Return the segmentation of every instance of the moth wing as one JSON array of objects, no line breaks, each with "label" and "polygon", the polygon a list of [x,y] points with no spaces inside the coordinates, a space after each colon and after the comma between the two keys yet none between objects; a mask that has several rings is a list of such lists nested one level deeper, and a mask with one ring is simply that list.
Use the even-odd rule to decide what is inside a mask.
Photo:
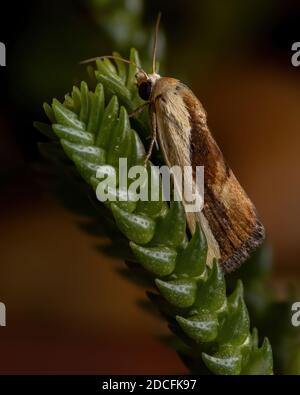
[{"label": "moth wing", "polygon": [[207,239],[209,248],[208,255],[208,264],[214,257],[219,259],[227,273],[238,267],[264,240],[264,228],[257,218],[256,209],[227,164],[207,125],[206,113],[202,105],[190,89],[175,79],[161,78],[156,85],[150,110],[152,123],[157,130],[158,139],[166,162],[168,166],[192,166],[194,175],[198,166],[204,166],[204,206],[202,211],[197,213],[187,213],[187,219],[190,230],[194,231],[196,222],[200,222]]}]

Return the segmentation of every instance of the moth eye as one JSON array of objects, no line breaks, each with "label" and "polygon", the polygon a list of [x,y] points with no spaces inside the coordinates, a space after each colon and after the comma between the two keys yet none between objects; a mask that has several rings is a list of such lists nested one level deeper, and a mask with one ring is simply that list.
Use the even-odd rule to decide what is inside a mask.
[{"label": "moth eye", "polygon": [[152,89],[152,85],[151,81],[146,81],[140,84],[138,89],[139,91],[139,95],[142,99],[146,101],[149,100],[151,93]]}]

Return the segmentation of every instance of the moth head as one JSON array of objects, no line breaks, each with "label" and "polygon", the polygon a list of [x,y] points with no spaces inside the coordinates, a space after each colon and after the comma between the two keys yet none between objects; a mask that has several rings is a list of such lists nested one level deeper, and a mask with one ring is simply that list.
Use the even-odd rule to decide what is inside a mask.
[{"label": "moth head", "polygon": [[139,95],[143,100],[147,101],[150,99],[153,88],[157,80],[161,78],[159,74],[156,73],[156,57],[158,34],[160,21],[161,17],[161,13],[159,13],[157,19],[155,28],[153,45],[152,68],[152,74],[147,74],[139,65],[134,62],[130,60],[125,59],[119,56],[111,55],[97,57],[85,60],[79,63],[83,64],[98,60],[108,59],[112,59],[124,62],[128,64],[134,65],[136,67],[137,71],[136,75],[135,75],[138,88]]},{"label": "moth head", "polygon": [[148,75],[144,72],[142,71],[138,71],[136,75],[136,79],[138,88],[139,95],[144,101],[148,101],[150,99],[153,87],[158,79],[161,78],[160,75],[156,74],[156,73]]}]

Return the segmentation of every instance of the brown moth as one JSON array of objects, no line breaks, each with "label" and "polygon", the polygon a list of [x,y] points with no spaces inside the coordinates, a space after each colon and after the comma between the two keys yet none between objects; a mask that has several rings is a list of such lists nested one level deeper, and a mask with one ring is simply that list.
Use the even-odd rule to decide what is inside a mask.
[{"label": "brown moth", "polygon": [[[208,243],[208,249],[207,264],[211,264],[213,259],[217,257],[225,272],[230,272],[237,268],[264,240],[264,228],[258,219],[255,208],[224,159],[222,154],[207,125],[207,116],[203,106],[191,90],[177,79],[167,77],[163,77],[156,73],[156,50],[158,30],[160,15],[156,25],[153,52],[153,73],[149,75],[139,67],[136,77],[139,94],[149,107],[152,130],[152,139],[146,160],[150,158],[153,147],[157,139],[166,163],[169,167],[178,166],[192,166],[193,177],[197,166],[204,166],[204,205],[201,212],[186,212],[187,221],[190,231],[194,232],[196,224],[200,223]],[[195,184],[194,190],[198,189]]]},{"label": "brown moth", "polygon": [[217,258],[226,272],[230,272],[237,268],[264,240],[264,228],[258,219],[255,208],[224,159],[222,154],[207,125],[207,116],[203,106],[191,90],[177,79],[166,77],[162,77],[156,73],[156,53],[157,37],[160,15],[156,25],[155,39],[153,49],[153,73],[148,75],[142,70],[137,73],[137,84],[141,98],[149,102],[149,106],[153,137],[148,156],[149,158],[155,141],[157,138],[166,163],[170,167],[177,165],[181,167],[191,165],[195,175],[196,166],[204,166],[204,206],[202,211],[198,213],[186,213],[188,225],[192,234],[195,229],[196,223],[200,223],[208,242],[208,263]]},{"label": "brown moth", "polygon": [[207,239],[209,248],[208,252],[208,262],[211,262],[212,258],[218,258],[226,271],[229,272],[237,268],[264,239],[264,228],[257,218],[256,210],[225,161],[223,155],[208,128],[206,114],[201,103],[189,88],[176,79],[152,75],[147,82],[139,80],[140,91],[145,83],[151,82],[150,107],[150,114],[154,137],[157,137],[166,162],[169,167],[176,165],[183,166],[191,165],[194,173],[197,166],[204,166],[204,206],[202,211],[198,213],[187,213],[187,221],[190,229],[193,233],[196,223],[200,222]]}]

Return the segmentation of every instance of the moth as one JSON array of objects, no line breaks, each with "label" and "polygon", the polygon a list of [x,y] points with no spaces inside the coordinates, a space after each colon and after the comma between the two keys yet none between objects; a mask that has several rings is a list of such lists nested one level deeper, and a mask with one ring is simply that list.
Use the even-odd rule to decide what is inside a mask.
[{"label": "moth", "polygon": [[166,163],[169,167],[176,166],[191,166],[194,176],[197,166],[204,166],[204,205],[201,212],[186,212],[187,223],[192,234],[195,230],[196,224],[199,223],[206,237],[208,245],[207,263],[210,264],[214,258],[218,259],[225,272],[231,272],[241,265],[258,246],[263,242],[265,235],[264,228],[258,218],[255,207],[241,186],[226,162],[221,151],[207,125],[207,115],[201,103],[190,89],[177,79],[173,78],[160,76],[156,71],[156,50],[160,16],[159,16],[156,24],[153,49],[152,68],[152,74],[148,74],[138,66],[136,78],[139,94],[149,108],[152,131],[152,138],[146,159],[150,158],[155,142],[158,141]]}]

